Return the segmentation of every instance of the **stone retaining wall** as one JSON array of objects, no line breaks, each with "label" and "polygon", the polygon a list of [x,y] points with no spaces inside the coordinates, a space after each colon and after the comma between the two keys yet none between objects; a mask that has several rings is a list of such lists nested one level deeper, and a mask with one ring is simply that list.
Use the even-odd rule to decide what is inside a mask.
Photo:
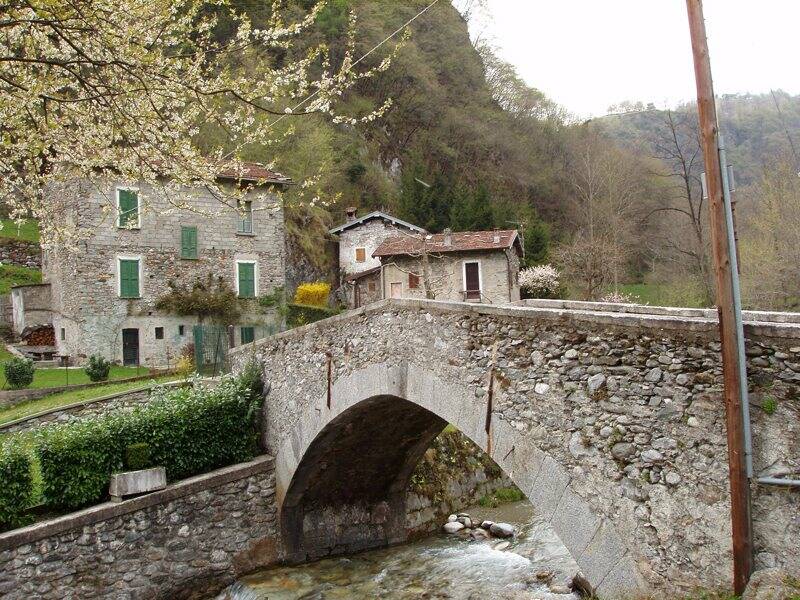
[{"label": "stone retaining wall", "polygon": [[4,264],[8,264],[35,269],[42,269],[42,256],[41,249],[38,243],[8,238],[0,238],[0,263]]},{"label": "stone retaining wall", "polygon": [[113,598],[117,599],[186,598],[204,598],[221,590],[240,576],[276,562],[280,545],[277,537],[273,458],[265,455],[250,462],[232,466],[170,485],[164,490],[118,503],[108,503],[0,535],[0,597],[8,600]]},{"label": "stone retaining wall", "polygon": [[[0,425],[0,435],[26,431],[42,425],[57,422],[65,422],[91,416],[111,413],[118,410],[130,409],[138,405],[148,403],[151,392],[157,386],[151,386],[109,395],[76,403],[39,413]],[[161,385],[168,386],[177,386],[188,385],[184,382],[172,382]]]}]

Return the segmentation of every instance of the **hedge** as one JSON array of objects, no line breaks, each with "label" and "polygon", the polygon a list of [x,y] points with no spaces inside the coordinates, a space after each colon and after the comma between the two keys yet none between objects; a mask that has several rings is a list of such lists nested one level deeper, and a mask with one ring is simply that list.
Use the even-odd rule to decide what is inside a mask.
[{"label": "hedge", "polygon": [[314,306],[294,303],[287,306],[287,324],[291,327],[295,327],[304,325],[318,321],[338,314],[338,310],[325,307]]},{"label": "hedge", "polygon": [[257,452],[257,420],[261,399],[259,378],[247,373],[239,378],[225,377],[216,388],[190,387],[157,390],[149,403],[130,412],[91,418],[71,423],[42,428],[38,436],[36,451],[42,469],[44,503],[53,509],[75,509],[99,502],[106,495],[111,473],[123,469],[129,447],[134,444],[149,445],[151,465],[165,467],[170,481],[206,472],[227,465],[251,459]]},{"label": "hedge", "polygon": [[32,502],[34,490],[34,484],[32,474],[32,459],[29,453],[16,444],[9,443],[0,448],[0,500],[0,531],[20,525],[24,514]]}]

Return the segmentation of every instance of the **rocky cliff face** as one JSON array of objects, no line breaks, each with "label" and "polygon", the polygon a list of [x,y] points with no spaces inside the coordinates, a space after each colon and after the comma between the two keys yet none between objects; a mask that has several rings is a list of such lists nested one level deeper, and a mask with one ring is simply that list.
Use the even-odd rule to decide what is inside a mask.
[{"label": "rocky cliff face", "polygon": [[406,528],[411,537],[417,537],[439,528],[448,515],[475,504],[483,497],[489,497],[496,490],[513,486],[512,482],[485,452],[455,428],[448,427],[434,442],[414,471],[408,490]]}]

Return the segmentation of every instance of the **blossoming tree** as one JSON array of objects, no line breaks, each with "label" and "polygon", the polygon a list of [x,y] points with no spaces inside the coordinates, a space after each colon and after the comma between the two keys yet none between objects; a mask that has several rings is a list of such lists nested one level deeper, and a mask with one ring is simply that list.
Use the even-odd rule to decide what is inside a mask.
[{"label": "blossoming tree", "polygon": [[[248,186],[223,185],[215,178],[220,167],[243,170],[241,157],[248,147],[268,145],[286,133],[285,122],[277,133],[277,122],[312,112],[328,114],[335,121],[353,124],[381,116],[390,102],[367,114],[345,116],[337,113],[337,101],[360,79],[386,69],[399,44],[371,69],[354,70],[355,20],[351,16],[349,44],[335,65],[325,44],[299,49],[298,40],[314,23],[325,3],[317,3],[301,20],[286,22],[279,1],[274,4],[267,26],[256,29],[245,15],[235,13],[225,0],[0,0],[0,198],[13,219],[31,216],[41,220],[43,245],[76,243],[80,230],[57,214],[64,195],[47,191],[69,189],[68,182],[80,180],[100,188],[108,177],[124,182],[146,182],[167,200],[168,210],[196,210],[186,189],[201,189],[219,199],[221,210],[234,210]],[[225,131],[224,143],[202,152],[194,141],[203,126],[210,124]],[[233,21],[233,33],[220,42],[214,34],[220,13]]]}]

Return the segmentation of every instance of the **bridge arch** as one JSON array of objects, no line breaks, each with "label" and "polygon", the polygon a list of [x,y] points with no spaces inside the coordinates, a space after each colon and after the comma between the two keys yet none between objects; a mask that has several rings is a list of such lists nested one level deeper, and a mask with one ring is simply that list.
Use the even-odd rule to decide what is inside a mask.
[{"label": "bridge arch", "polygon": [[[332,384],[328,409],[328,395],[301,406],[293,429],[276,448],[276,494],[281,513],[282,536],[288,560],[304,560],[398,543],[405,540],[405,493],[410,476],[418,460],[448,422],[481,447],[488,447],[485,429],[486,399],[476,397],[474,389],[458,383],[458,372],[445,379],[413,362],[373,364],[340,377]],[[572,488],[570,472],[549,454],[539,449],[531,438],[498,418],[492,423],[492,458],[528,497],[540,515],[548,521],[580,567],[584,577],[602,597],[623,598],[641,593],[646,588],[628,547],[612,522],[593,508]],[[327,468],[336,460],[337,469]]]}]

